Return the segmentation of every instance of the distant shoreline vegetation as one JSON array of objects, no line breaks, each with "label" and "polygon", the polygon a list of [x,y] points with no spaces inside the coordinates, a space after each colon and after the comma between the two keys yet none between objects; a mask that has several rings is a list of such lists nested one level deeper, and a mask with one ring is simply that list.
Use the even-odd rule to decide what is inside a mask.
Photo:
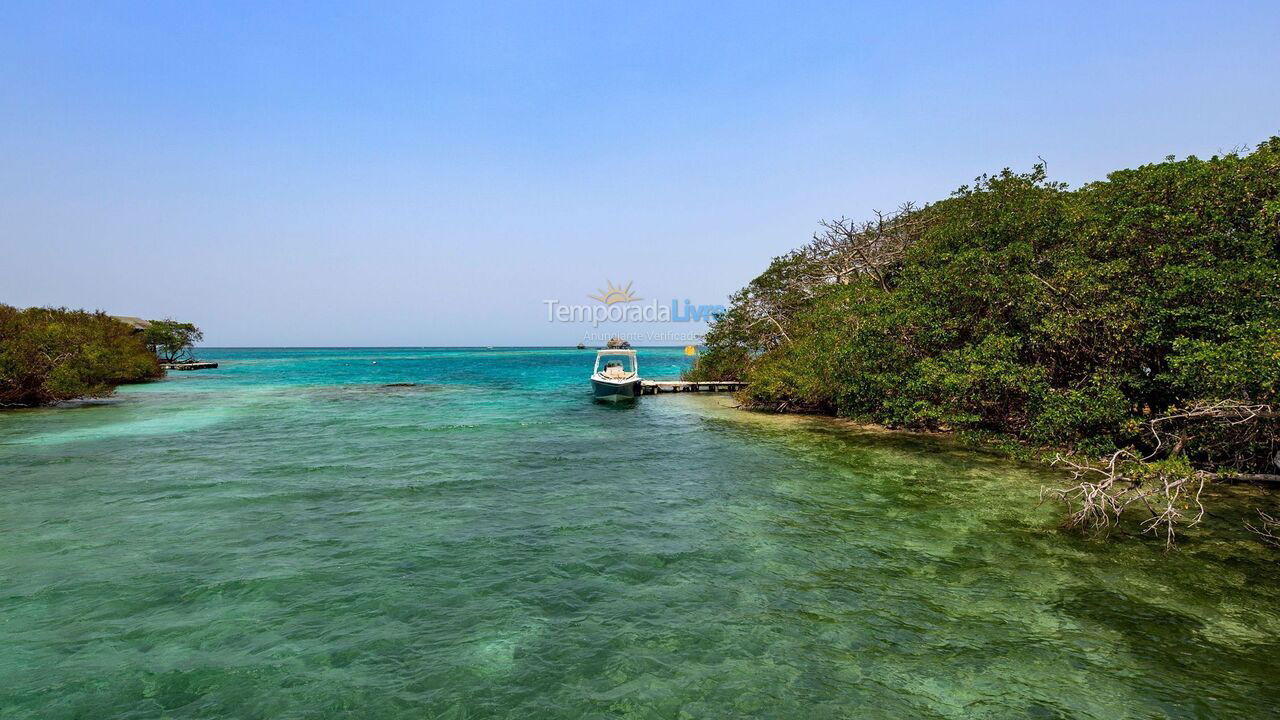
[{"label": "distant shoreline vegetation", "polygon": [[[834,414],[901,428],[954,430],[973,442],[1025,457],[1052,458],[1075,478],[1047,494],[1065,504],[1069,525],[1104,532],[1127,518],[1172,544],[1178,530],[1201,520],[1203,483],[1215,479],[1280,480],[1280,138],[1273,138],[1252,150],[1203,160],[1191,157],[1118,171],[1075,190],[1048,180],[1043,163],[1023,175],[1006,170],[962,187],[947,199],[920,208],[910,204],[867,221],[824,220],[808,245],[780,257],[738,293],[713,323],[689,379],[748,381],[744,397],[749,408]],[[1253,531],[1276,544],[1277,520],[1261,511]]]},{"label": "distant shoreline vegetation", "polygon": [[201,338],[199,329],[192,325],[168,320],[157,321],[123,320],[98,312],[60,308],[38,308],[20,309],[0,303],[0,408],[34,407],[52,405],[74,399],[108,396],[118,385],[153,380],[165,376],[160,363],[190,358],[191,344]]}]

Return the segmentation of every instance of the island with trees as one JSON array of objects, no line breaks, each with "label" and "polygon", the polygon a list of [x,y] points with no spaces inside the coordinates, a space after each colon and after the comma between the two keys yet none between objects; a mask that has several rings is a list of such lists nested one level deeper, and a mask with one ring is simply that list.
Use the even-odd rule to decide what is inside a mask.
[{"label": "island with trees", "polygon": [[[780,257],[738,293],[712,326],[689,379],[748,381],[743,404],[755,409],[832,414],[897,428],[953,431],[969,442],[1024,457],[1038,457],[1069,470],[1061,486],[1046,488],[1046,496],[1064,503],[1068,525],[1104,531],[1129,521],[1171,543],[1180,529],[1201,521],[1204,484],[1222,480],[1280,482],[1280,137],[1256,147],[1206,159],[1191,157],[1122,170],[1074,190],[1048,179],[1043,163],[1022,174],[1006,170],[962,187],[949,198],[925,206],[906,205],[863,222],[844,218],[823,222],[809,243]],[[1261,510],[1251,529],[1275,543],[1278,525],[1274,515]]]},{"label": "island with trees", "polygon": [[103,313],[61,308],[35,308],[21,309],[0,303],[0,408],[31,407],[53,405],[75,399],[105,397],[121,384],[152,381],[164,376],[164,364],[192,360],[191,349],[203,336],[195,326],[170,320],[152,321],[123,320]]}]

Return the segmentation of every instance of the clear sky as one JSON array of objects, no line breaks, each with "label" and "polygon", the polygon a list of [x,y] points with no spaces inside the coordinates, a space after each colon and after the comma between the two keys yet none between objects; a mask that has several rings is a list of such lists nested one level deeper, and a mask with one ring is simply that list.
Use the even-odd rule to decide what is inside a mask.
[{"label": "clear sky", "polygon": [[[212,345],[418,345],[575,343],[588,328],[547,322],[546,299],[582,304],[610,279],[647,300],[721,303],[776,256],[806,241],[819,219],[938,199],[981,173],[1046,160],[1052,177],[1076,185],[1171,154],[1209,156],[1280,133],[1280,3],[1075,2],[810,4],[619,3],[431,4],[9,2],[0,9],[0,303],[101,308],[113,313],[194,320]],[[600,328],[689,331],[697,325]]]}]

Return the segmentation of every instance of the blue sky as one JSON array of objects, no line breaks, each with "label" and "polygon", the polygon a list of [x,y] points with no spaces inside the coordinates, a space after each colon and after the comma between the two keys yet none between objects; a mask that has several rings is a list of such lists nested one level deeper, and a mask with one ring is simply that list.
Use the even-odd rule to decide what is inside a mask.
[{"label": "blue sky", "polygon": [[[817,220],[939,199],[980,173],[1046,160],[1052,177],[1076,185],[1171,154],[1213,154],[1280,134],[1280,3],[1235,3],[733,4],[662,3],[392,4],[4,3],[0,43],[0,303],[101,308],[114,313],[194,320],[214,345],[418,345],[574,343],[589,328],[547,322],[545,300],[584,304],[608,280],[631,283],[642,298],[719,304],[779,254],[806,241]],[[600,331],[688,331],[699,326],[601,327]]]}]

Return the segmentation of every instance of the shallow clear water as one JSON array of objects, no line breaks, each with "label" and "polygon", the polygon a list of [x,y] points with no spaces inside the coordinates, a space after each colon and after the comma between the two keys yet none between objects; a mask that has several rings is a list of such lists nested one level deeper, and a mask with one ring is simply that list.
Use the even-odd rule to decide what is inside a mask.
[{"label": "shallow clear water", "polygon": [[[942,440],[858,431],[829,420],[746,414],[706,395],[645,397],[633,406],[595,405],[588,398],[589,350],[205,350],[222,367],[124,389],[114,401],[79,408],[0,413],[0,718],[271,717],[469,718],[954,717],[1264,717],[1280,705],[1276,559],[1234,529],[1255,498],[1221,499],[1208,527],[1171,555],[1150,541],[1091,542],[1057,532],[1055,509],[1035,505],[1046,471],[961,451]],[[640,351],[643,375],[673,378],[686,361],[678,349]]]}]

